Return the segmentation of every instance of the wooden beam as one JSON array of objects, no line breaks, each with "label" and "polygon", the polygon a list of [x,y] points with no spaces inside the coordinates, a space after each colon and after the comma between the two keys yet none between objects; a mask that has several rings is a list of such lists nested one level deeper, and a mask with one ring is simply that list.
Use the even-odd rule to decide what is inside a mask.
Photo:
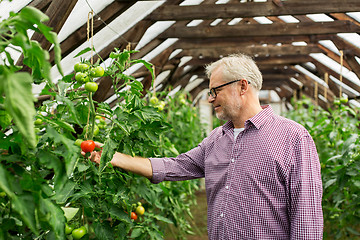
[{"label": "wooden beam", "polygon": [[187,49],[182,51],[178,56],[192,56],[198,58],[198,57],[213,58],[224,56],[235,53],[241,53],[253,56],[269,56],[292,55],[306,55],[312,53],[326,53],[320,48],[314,44],[310,44],[306,46],[296,46],[288,44],[287,45],[283,45],[279,46],[277,45],[272,45],[260,46],[262,45],[250,46],[229,47],[223,48],[207,48]]},{"label": "wooden beam", "polygon": [[[130,6],[137,1],[131,1],[124,3],[118,1],[114,1],[100,12],[98,16],[94,16],[94,25],[93,29],[94,35],[106,26],[104,25],[109,23],[113,20],[127,10]],[[87,40],[87,23],[85,23],[68,37],[63,41],[61,43],[61,50],[62,58],[65,57],[82,44]],[[52,49],[50,52],[50,61],[53,62],[54,60],[54,54]]]},{"label": "wooden beam", "polygon": [[[316,67],[323,72],[321,72],[322,76],[325,72],[328,72],[329,75],[331,75],[337,79],[340,79],[340,74],[331,69],[327,66],[320,62],[315,59],[312,60],[312,61],[316,66]],[[360,92],[360,86],[355,83],[349,79],[343,76],[342,79],[342,80],[344,84],[358,92]],[[335,89],[332,89],[332,90],[336,96],[339,96],[339,90]],[[354,94],[350,92],[346,92],[349,96],[353,96]],[[329,77],[329,81],[330,83],[330,79]],[[346,91],[344,88],[344,92]]]},{"label": "wooden beam", "polygon": [[327,22],[311,22],[289,23],[256,24],[238,25],[215,26],[203,27],[171,27],[160,35],[159,38],[199,38],[232,37],[278,36],[286,36],[307,35],[326,34],[349,33],[360,32],[360,27],[350,21],[346,21],[338,20],[339,21]]},{"label": "wooden beam", "polygon": [[183,49],[206,48],[232,47],[237,47],[254,45],[265,44],[279,44],[277,43],[286,44],[290,44],[294,42],[299,42],[303,41],[307,43],[316,43],[321,40],[329,40],[334,35],[327,34],[323,35],[313,35],[283,36],[270,36],[246,37],[242,36],[238,37],[234,37],[204,38],[193,38],[195,39],[187,38],[182,38],[177,41],[173,46],[177,49]]},{"label": "wooden beam", "polygon": [[34,0],[27,5],[30,6],[31,6],[36,8],[40,10],[45,13],[47,9],[52,1],[53,0]]},{"label": "wooden beam", "polygon": [[294,15],[322,13],[343,13],[347,12],[360,11],[360,6],[358,0],[344,0],[340,1],[336,0],[329,0],[325,2],[321,0],[317,0],[307,1],[305,5],[303,0],[288,0],[281,2],[282,6],[280,7],[276,5],[272,1],[262,2],[248,2],[229,4],[219,4],[215,5],[211,4],[207,5],[175,6],[174,5],[161,7],[157,10],[157,14],[149,16],[148,19],[154,21],[177,20],[207,19],[226,18],[235,18],[239,17],[244,18],[250,18],[260,16]]}]

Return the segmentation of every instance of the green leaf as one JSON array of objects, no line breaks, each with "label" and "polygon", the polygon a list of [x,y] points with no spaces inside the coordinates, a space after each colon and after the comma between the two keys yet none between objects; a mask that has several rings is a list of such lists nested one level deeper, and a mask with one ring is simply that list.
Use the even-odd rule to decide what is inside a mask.
[{"label": "green leaf", "polygon": [[327,181],[324,185],[324,189],[328,188],[330,186],[336,182],[337,181],[336,177],[335,179],[331,179]]},{"label": "green leaf", "polygon": [[49,126],[47,126],[47,134],[49,138],[53,138],[56,144],[57,143],[62,145],[67,149],[61,153],[65,160],[66,172],[68,176],[70,176],[75,168],[80,155],[79,150],[79,149],[74,143],[74,141],[67,138],[63,135],[56,132],[56,130]]},{"label": "green leaf", "polygon": [[115,150],[117,147],[117,145],[115,141],[114,141],[109,137],[108,136],[104,144],[101,156],[99,170],[101,172],[105,169],[107,165],[112,159],[114,154],[115,154]]},{"label": "green leaf", "polygon": [[43,13],[39,10],[34,7],[28,6],[22,9],[20,13],[20,17],[22,17],[22,18],[30,21],[31,22],[36,24],[40,22],[45,22],[49,20],[49,17],[45,14]]},{"label": "green leaf", "polygon": [[79,125],[81,125],[81,123],[80,123],[78,115],[73,102],[67,98],[59,95],[57,95],[56,98],[56,100],[64,103],[68,106],[69,110],[69,112],[73,120]]},{"label": "green leaf", "polygon": [[158,220],[166,223],[173,224],[174,224],[172,220],[171,222],[171,220],[160,215],[154,215],[153,217]]},{"label": "green leaf", "polygon": [[123,209],[116,206],[112,205],[109,212],[112,216],[114,216],[118,219],[122,221],[124,221],[128,223],[132,223],[131,222],[129,215],[130,214],[125,213],[125,211]]},{"label": "green leaf", "polygon": [[26,140],[30,147],[34,148],[36,145],[36,139],[34,125],[34,117],[36,113],[34,105],[34,97],[32,91],[32,80],[31,76],[27,73],[23,72],[15,73],[8,74],[5,78],[4,90],[5,96],[5,108],[14,120],[14,121],[20,132]]},{"label": "green leaf", "polygon": [[65,218],[66,218],[67,222],[71,221],[75,216],[79,210],[79,208],[65,207],[61,207],[62,211],[63,210]]},{"label": "green leaf", "polygon": [[137,227],[138,228],[134,228],[131,234],[131,238],[133,239],[139,237],[140,237],[143,232],[143,228]]},{"label": "green leaf", "polygon": [[111,240],[115,239],[114,236],[114,232],[109,223],[110,222],[101,222],[103,223],[98,222],[94,222],[94,228],[97,239],[102,240]]},{"label": "green leaf", "polygon": [[50,225],[54,231],[54,232],[56,239],[65,239],[65,233],[64,229],[65,223],[65,218],[63,212],[60,207],[56,205],[48,199],[46,199],[40,198],[40,204],[41,208],[45,214],[43,215],[47,216],[47,221]]},{"label": "green leaf", "polygon": [[62,204],[66,203],[67,199],[72,196],[72,195],[74,192],[75,186],[76,188],[76,183],[72,181],[67,181],[61,190],[56,192],[56,195],[54,197],[56,201],[58,204]]},{"label": "green leaf", "polygon": [[149,70],[152,76],[152,79],[155,79],[153,68],[153,64],[150,63],[142,59],[136,59],[131,61],[132,64],[141,63]]},{"label": "green leaf", "polygon": [[38,235],[39,234],[37,229],[36,228],[34,213],[34,209],[35,209],[33,200],[31,196],[29,195],[16,195],[12,189],[10,183],[15,183],[15,181],[14,177],[10,174],[0,165],[0,188],[8,195],[11,200],[12,205],[14,210],[18,213],[26,224],[34,233]]},{"label": "green leaf", "polygon": [[92,50],[90,49],[92,48],[88,47],[82,50],[77,54],[73,57],[75,58],[88,52]]}]

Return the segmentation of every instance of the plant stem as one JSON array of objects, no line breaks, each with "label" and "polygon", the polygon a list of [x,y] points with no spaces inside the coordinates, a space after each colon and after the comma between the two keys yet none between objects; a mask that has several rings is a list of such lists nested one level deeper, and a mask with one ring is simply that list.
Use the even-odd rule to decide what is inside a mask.
[{"label": "plant stem", "polygon": [[89,139],[92,139],[93,137],[95,122],[95,118],[96,114],[94,105],[92,97],[93,92],[89,92],[89,96],[88,96],[90,104],[90,113],[89,113],[91,118],[90,120],[91,128],[90,135]]}]

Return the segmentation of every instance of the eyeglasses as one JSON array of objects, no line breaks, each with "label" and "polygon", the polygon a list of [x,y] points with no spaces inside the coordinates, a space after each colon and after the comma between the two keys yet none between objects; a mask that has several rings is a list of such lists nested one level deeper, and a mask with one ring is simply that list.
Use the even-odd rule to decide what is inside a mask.
[{"label": "eyeglasses", "polygon": [[[244,80],[242,79],[240,80],[235,80],[221,85],[214,88],[211,88],[209,92],[208,91],[208,96],[212,96],[214,98],[218,97],[217,96],[216,89],[226,86],[239,81]],[[249,84],[250,84],[249,80],[248,83]]]}]

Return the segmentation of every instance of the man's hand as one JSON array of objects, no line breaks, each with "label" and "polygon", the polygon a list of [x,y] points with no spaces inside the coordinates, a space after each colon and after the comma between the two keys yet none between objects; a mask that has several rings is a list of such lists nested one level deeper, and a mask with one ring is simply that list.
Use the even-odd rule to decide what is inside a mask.
[{"label": "man's hand", "polygon": [[[112,160],[110,162],[114,167],[118,167],[131,172],[141,175],[150,179],[152,178],[152,168],[150,160],[148,158],[138,157],[133,157],[122,153],[116,152],[113,156]],[[95,142],[95,149],[100,149],[100,151],[94,150],[91,154],[89,158],[91,161],[100,164],[100,161],[102,152],[102,148],[103,144],[98,142]],[[82,151],[81,153],[84,157],[86,153]]]},{"label": "man's hand", "polygon": [[[95,151],[95,150],[91,152],[91,154],[89,158],[92,162],[94,162],[98,164],[100,164],[100,161],[102,152],[102,148],[103,144],[98,142],[95,142],[95,149],[100,149],[100,151]],[[86,153],[82,151],[81,150],[81,153],[84,157]]]}]

